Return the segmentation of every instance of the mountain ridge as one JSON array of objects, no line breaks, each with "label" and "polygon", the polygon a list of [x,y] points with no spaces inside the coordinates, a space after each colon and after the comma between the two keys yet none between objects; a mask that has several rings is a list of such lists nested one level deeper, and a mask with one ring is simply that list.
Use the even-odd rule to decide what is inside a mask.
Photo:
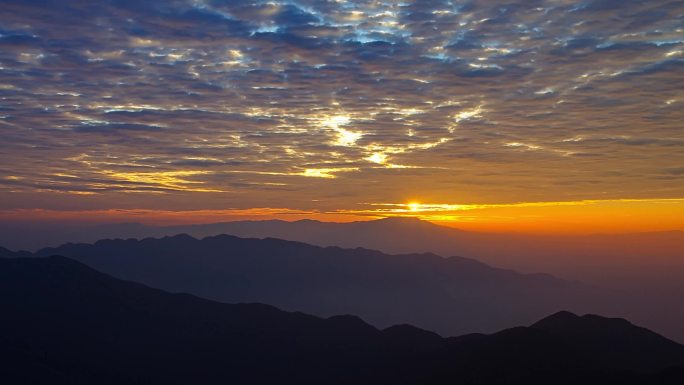
[{"label": "mountain ridge", "polygon": [[[571,310],[592,312],[627,317],[678,340],[684,342],[684,312],[679,305],[684,287],[684,255],[678,258],[684,238],[680,233],[659,234],[657,238],[642,239],[640,235],[618,236],[613,240],[621,245],[612,251],[603,246],[595,248],[597,240],[606,239],[602,236],[543,238],[528,237],[507,239],[489,234],[477,234],[459,231],[415,219],[392,218],[352,224],[319,222],[311,220],[302,221],[303,228],[295,222],[277,221],[226,222],[217,227],[213,225],[181,226],[177,229],[194,229],[198,232],[211,233],[227,230],[238,236],[283,238],[303,242],[314,240],[320,246],[333,245],[380,250],[387,253],[387,247],[397,249],[401,255],[414,248],[417,254],[429,251],[440,256],[439,247],[445,252],[452,251],[451,245],[462,251],[440,255],[461,255],[500,269],[510,269],[537,277],[558,277],[568,282],[584,285],[600,293],[600,307],[591,298],[587,308],[577,308],[567,305]],[[431,329],[451,334],[449,325],[423,324]],[[666,243],[674,254],[657,256],[661,241]],[[456,332],[495,330],[501,325],[493,325],[484,330],[460,329]],[[137,228],[129,234],[137,238],[143,237],[145,232]],[[435,238],[433,230],[446,231],[445,235]],[[264,224],[278,226],[281,230],[264,228]],[[44,232],[34,231],[25,233],[39,236]],[[326,309],[329,315],[342,309]],[[379,319],[380,325],[387,325],[389,320]],[[410,320],[395,317],[391,318],[398,322]],[[417,231],[416,227],[426,227],[430,230]],[[561,308],[545,308],[550,313]],[[282,307],[296,309],[285,302]],[[534,315],[541,317],[544,313],[538,310]],[[533,317],[527,317],[519,321],[532,321]],[[469,243],[474,235],[480,237]],[[453,237],[454,233],[467,238]],[[447,238],[449,243],[440,244]],[[233,226],[225,229],[224,224]],[[254,228],[244,227],[246,223]],[[161,233],[171,230],[164,228]],[[234,277],[238,281],[245,278]],[[191,291],[186,286],[182,290]],[[0,235],[9,236],[0,231]],[[197,237],[203,234],[193,233]]]},{"label": "mountain ridge", "polygon": [[[398,323],[409,323],[447,335],[493,331],[507,325],[503,322],[527,323],[556,310],[562,304],[582,310],[577,297],[592,290],[579,284],[540,274],[523,274],[507,269],[498,269],[468,258],[456,257],[445,258],[429,253],[392,255],[363,248],[322,247],[272,238],[259,239],[220,235],[199,240],[187,235],[177,235],[172,237],[118,240],[101,240],[93,244],[66,244],[58,248],[42,249],[35,256],[62,255],[76,259],[113,276],[140,282],[174,292],[189,292],[205,298],[226,302],[258,302],[269,303],[288,310],[297,310],[323,316],[342,313],[357,314],[377,326],[386,327]],[[463,318],[460,312],[467,312],[469,317]]]},{"label": "mountain ridge", "polygon": [[507,329],[488,335],[475,335],[447,338],[405,324],[380,330],[351,315],[322,318],[299,313],[285,312],[269,305],[255,304],[223,304],[186,294],[172,294],[133,282],[116,279],[66,257],[54,256],[34,258],[0,258],[0,306],[8,312],[0,320],[0,354],[3,359],[5,378],[48,380],[55,384],[119,384],[123,383],[168,384],[196,383],[201,384],[236,383],[266,384],[275,381],[304,384],[380,383],[441,385],[456,382],[466,384],[491,384],[512,383],[603,384],[618,380],[624,384],[646,384],[660,378],[673,385],[684,378],[684,371],[670,369],[670,361],[684,366],[684,346],[673,343],[676,349],[668,354],[662,349],[643,349],[640,338],[625,339],[635,347],[629,351],[640,361],[652,354],[662,363],[656,367],[633,368],[629,358],[612,354],[615,366],[608,368],[591,356],[592,341],[569,346],[560,338],[532,326]]}]

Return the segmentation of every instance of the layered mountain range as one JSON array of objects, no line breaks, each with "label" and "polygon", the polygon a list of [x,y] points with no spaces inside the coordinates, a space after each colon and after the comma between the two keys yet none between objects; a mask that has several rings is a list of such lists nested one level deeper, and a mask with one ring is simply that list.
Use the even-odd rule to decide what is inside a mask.
[{"label": "layered mountain range", "polygon": [[274,239],[254,239],[223,235],[209,237],[199,240],[185,234],[170,237],[120,240],[103,240],[90,244],[67,244],[38,251],[35,256],[59,255],[75,259],[98,270],[122,279],[131,280],[172,292],[183,292],[222,302],[257,302],[270,304],[286,310],[307,312],[316,315],[354,314],[379,327],[408,323],[446,335],[456,335],[474,332],[493,332],[512,325],[527,324],[548,314],[565,309],[581,312],[602,310],[600,305],[610,301],[604,293],[587,286],[541,274],[522,274],[515,271],[495,268],[468,258],[456,257],[444,258],[430,253],[391,255],[377,251],[359,248],[320,247],[297,242]]},{"label": "layered mountain range", "polygon": [[633,325],[625,320],[558,312],[526,327],[517,327],[490,334],[473,334],[448,338],[407,325],[378,329],[353,316],[341,315],[325,318],[283,311],[263,304],[223,304],[184,294],[173,294],[109,276],[71,259],[56,256],[43,258],[0,258],[0,305],[4,312],[0,320],[0,355],[3,378],[11,383],[93,384],[217,384],[221,383],[374,384],[514,384],[518,383],[591,384],[679,384],[684,378],[684,347],[648,330]]},{"label": "layered mountain range", "polygon": [[[678,231],[650,233],[578,235],[542,235],[468,232],[412,218],[389,218],[362,222],[336,223],[305,220],[293,222],[279,221],[246,221],[177,226],[153,226],[131,223],[100,225],[78,225],[66,223],[37,225],[32,223],[22,227],[21,223],[0,224],[0,245],[14,249],[24,248],[34,251],[45,245],[58,246],[68,241],[92,243],[105,238],[133,238],[162,237],[185,233],[197,238],[226,234],[247,237],[263,238],[270,237],[298,241],[320,246],[336,246],[350,248],[364,247],[390,254],[420,254],[428,252],[444,257],[457,256],[472,258],[492,266],[528,273],[547,273],[571,282],[578,281],[597,290],[601,306],[595,307],[596,295],[585,296],[579,303],[583,307],[573,308],[569,302],[558,304],[580,311],[598,312],[628,318],[652,328],[680,341],[684,341],[684,312],[680,305],[684,284],[684,232]],[[526,318],[513,318],[525,322],[541,315],[541,311]],[[424,325],[448,332],[453,329],[429,324]],[[484,330],[494,330],[498,325],[484,325]]]}]

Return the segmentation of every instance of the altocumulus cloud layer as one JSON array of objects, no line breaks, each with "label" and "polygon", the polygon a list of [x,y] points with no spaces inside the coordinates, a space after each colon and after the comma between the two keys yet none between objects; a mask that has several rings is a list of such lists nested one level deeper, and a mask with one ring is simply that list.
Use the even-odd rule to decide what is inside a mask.
[{"label": "altocumulus cloud layer", "polygon": [[675,198],[684,196],[684,1],[591,0],[585,1],[376,1],[312,0],[290,1],[126,1],[3,1],[0,10],[0,192],[2,209],[24,208],[73,209],[128,207],[202,209],[265,207],[329,210],[358,208],[360,203],[404,202],[416,198],[430,202],[495,203],[602,199]]}]

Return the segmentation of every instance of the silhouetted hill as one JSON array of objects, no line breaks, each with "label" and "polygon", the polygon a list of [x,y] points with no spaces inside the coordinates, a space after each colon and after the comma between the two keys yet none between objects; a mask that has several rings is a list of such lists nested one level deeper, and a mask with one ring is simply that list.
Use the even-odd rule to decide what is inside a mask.
[{"label": "silhouetted hill", "polygon": [[37,362],[68,378],[81,376],[84,367],[89,377],[81,380],[95,380],[100,376],[117,378],[126,382],[134,380],[144,383],[161,380],[165,383],[215,383],[219,380],[242,383],[271,383],[277,379],[287,379],[287,383],[310,383],[312,378],[325,378],[335,383],[342,383],[358,376],[373,376],[365,362],[375,360],[367,352],[382,352],[382,333],[353,316],[338,316],[326,320],[298,313],[287,313],[267,305],[253,304],[224,305],[184,294],[169,294],[134,283],[121,281],[95,271],[75,261],[61,257],[52,257],[44,259],[5,259],[0,262],[0,305],[6,311],[0,319],[1,341],[11,341],[14,345],[23,344],[31,359],[27,365],[33,367]]},{"label": "silhouetted hill", "polygon": [[[354,316],[338,316],[324,319],[299,313],[289,313],[261,304],[222,304],[184,294],[171,294],[135,283],[114,279],[66,257],[0,259],[0,307],[4,310],[0,322],[0,369],[4,383],[99,384],[263,384],[274,383],[297,384],[538,384],[595,384],[618,383],[625,384],[682,383],[684,372],[668,368],[673,362],[684,366],[684,348],[661,337],[644,339],[644,330],[625,322],[593,316],[578,317],[563,313],[541,321],[529,328],[519,327],[488,335],[473,335],[444,339],[434,334],[406,325],[378,330]],[[617,334],[622,335],[621,346],[633,353],[628,359],[612,350],[606,349],[598,361],[594,355],[597,347]],[[655,363],[643,369],[652,373],[634,374],[633,360]],[[560,317],[576,317],[579,321],[556,321]],[[611,370],[605,367],[604,362],[611,362]]]},{"label": "silhouetted hill", "polygon": [[273,239],[247,239],[223,235],[197,240],[185,234],[157,239],[102,240],[92,244],[67,244],[57,248],[40,250],[38,256],[61,255],[76,259],[94,268],[120,278],[132,280],[173,292],[188,292],[205,298],[226,302],[263,302],[289,310],[302,311],[322,316],[341,314],[357,314],[373,324],[382,327],[403,323],[409,323],[447,335],[453,335],[471,332],[492,332],[513,324],[526,324],[563,308],[584,311],[588,308],[576,305],[581,302],[591,302],[599,296],[590,289],[545,275],[528,275],[491,267],[470,259],[457,257],[443,258],[433,254],[388,255],[377,251],[362,249],[323,248],[296,242]]},{"label": "silhouetted hill", "polygon": [[13,258],[28,257],[32,256],[32,253],[24,251],[17,251],[17,252],[6,249],[7,248],[0,247],[0,258]]},{"label": "silhouetted hill", "polygon": [[[602,364],[605,368],[619,368],[625,365],[635,370],[646,371],[661,367],[680,363],[682,346],[659,335],[645,328],[638,327],[621,318],[607,318],[594,315],[578,316],[567,311],[563,311],[543,319],[532,325],[531,328],[542,330],[563,340],[565,344],[577,348],[581,347],[591,359]],[[652,355],[644,356],[643,351],[650,351]]]}]

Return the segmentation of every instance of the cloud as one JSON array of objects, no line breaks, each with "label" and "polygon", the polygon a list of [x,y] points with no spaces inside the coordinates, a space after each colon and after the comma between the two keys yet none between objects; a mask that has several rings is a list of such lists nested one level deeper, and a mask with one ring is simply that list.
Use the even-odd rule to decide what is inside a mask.
[{"label": "cloud", "polygon": [[[684,161],[682,125],[684,110],[676,107],[682,99],[684,32],[681,27],[682,4],[664,1],[512,1],[409,1],[403,2],[306,0],[292,1],[110,1],[94,3],[81,0],[66,2],[9,0],[0,8],[0,119],[2,164],[0,178],[4,205],[26,205],[30,196],[56,190],[93,193],[93,206],[122,191],[139,191],[138,205],[188,205],[184,192],[204,195],[207,208],[221,205],[226,190],[246,205],[262,206],[289,199],[307,210],[333,198],[352,206],[362,194],[365,201],[429,194],[439,201],[450,201],[453,194],[476,201],[571,200],[640,195],[646,188],[657,196],[670,197],[684,194],[679,174],[661,171]],[[198,171],[182,189],[111,177],[136,173],[162,174]],[[48,198],[37,200],[48,206],[63,204]]]},{"label": "cloud", "polygon": [[163,127],[152,125],[141,124],[133,123],[122,123],[118,122],[94,123],[90,123],[80,125],[73,128],[75,131],[86,132],[113,132],[122,130],[125,131],[155,131],[160,129]]}]

